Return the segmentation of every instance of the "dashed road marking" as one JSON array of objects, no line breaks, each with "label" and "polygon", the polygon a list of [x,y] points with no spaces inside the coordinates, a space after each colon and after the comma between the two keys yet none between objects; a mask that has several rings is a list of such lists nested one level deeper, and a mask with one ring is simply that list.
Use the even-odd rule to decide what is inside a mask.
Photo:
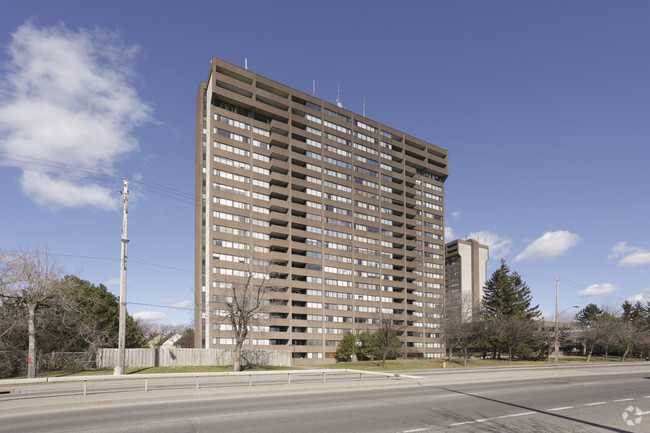
[{"label": "dashed road marking", "polygon": [[549,409],[546,411],[560,411],[564,410],[573,409],[573,407],[560,407],[556,408]]},{"label": "dashed road marking", "polygon": [[635,400],[632,398],[625,398],[627,399],[622,399],[614,400],[611,402],[622,402]]},{"label": "dashed road marking", "polygon": [[411,433],[425,431],[430,430],[430,428],[420,428],[418,429],[406,430],[401,433]]},{"label": "dashed road marking", "polygon": [[593,402],[595,403],[590,403],[584,405],[586,406],[595,406],[600,405],[607,404],[607,402]]},{"label": "dashed road marking", "polygon": [[518,414],[505,415],[497,417],[497,419],[501,419],[506,418],[516,417],[534,414],[538,412],[530,411],[530,412],[516,413]]}]

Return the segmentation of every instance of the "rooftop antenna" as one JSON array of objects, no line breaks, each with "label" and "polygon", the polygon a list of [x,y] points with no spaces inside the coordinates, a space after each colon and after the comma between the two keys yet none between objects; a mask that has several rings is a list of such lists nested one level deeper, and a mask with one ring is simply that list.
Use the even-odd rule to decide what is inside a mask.
[{"label": "rooftop antenna", "polygon": [[247,58],[245,58],[245,69],[248,70],[248,67]]},{"label": "rooftop antenna", "polygon": [[366,117],[366,99],[364,96],[363,103],[363,117]]},{"label": "rooftop antenna", "polygon": [[337,95],[336,104],[339,108],[343,108],[343,106],[341,102],[340,101],[340,82],[337,82],[338,86]]},{"label": "rooftop antenna", "polygon": [[315,96],[316,87],[315,80],[314,78],[313,83],[313,91],[312,95]]}]

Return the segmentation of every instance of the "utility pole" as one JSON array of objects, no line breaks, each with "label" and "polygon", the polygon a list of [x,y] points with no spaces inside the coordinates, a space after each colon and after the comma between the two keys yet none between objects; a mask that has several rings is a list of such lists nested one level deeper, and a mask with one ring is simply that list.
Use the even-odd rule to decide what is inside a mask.
[{"label": "utility pole", "polygon": [[559,315],[558,310],[559,288],[559,278],[556,278],[556,295],[555,318],[555,326],[554,345],[555,359],[555,363],[558,363],[559,359]]},{"label": "utility pole", "polygon": [[114,375],[123,375],[125,372],[125,351],[126,329],[126,298],[127,254],[127,246],[129,241],[127,236],[128,218],[128,184],[123,175],[123,195],[124,199],[123,210],[123,222],[121,244],[121,269],[120,273],[119,322],[118,351],[118,356],[117,365],[114,370]]}]

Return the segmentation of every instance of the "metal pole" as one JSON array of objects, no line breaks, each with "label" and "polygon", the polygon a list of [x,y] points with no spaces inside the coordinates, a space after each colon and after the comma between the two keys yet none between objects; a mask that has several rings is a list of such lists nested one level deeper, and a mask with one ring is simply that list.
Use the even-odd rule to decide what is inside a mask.
[{"label": "metal pole", "polygon": [[86,396],[87,394],[87,380],[84,380],[83,385],[83,395]]},{"label": "metal pole", "polygon": [[555,359],[555,363],[559,363],[559,315],[558,311],[559,289],[559,278],[556,278],[556,295],[555,318],[555,328],[554,343]]},{"label": "metal pole", "polygon": [[128,183],[123,177],[123,194],[124,198],[123,213],[123,223],[121,243],[122,246],[121,251],[120,289],[120,294],[119,303],[120,307],[119,314],[118,353],[117,365],[114,370],[114,375],[123,375],[125,372],[125,350],[126,328],[126,287],[127,261],[128,227]]},{"label": "metal pole", "polygon": [[144,391],[147,392],[148,390],[148,378],[145,378],[145,380]]}]

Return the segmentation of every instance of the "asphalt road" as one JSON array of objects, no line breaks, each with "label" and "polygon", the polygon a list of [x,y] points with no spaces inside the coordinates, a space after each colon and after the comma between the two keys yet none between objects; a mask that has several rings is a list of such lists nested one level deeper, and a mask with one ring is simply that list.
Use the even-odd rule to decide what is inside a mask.
[{"label": "asphalt road", "polygon": [[[202,395],[178,400],[176,391],[165,391],[170,395],[163,401],[148,402],[77,408],[71,400],[69,409],[0,416],[0,432],[154,432],[158,433],[237,432],[255,433],[298,432],[375,432],[409,433],[445,431],[456,432],[626,432],[650,432],[650,365],[614,368],[534,369],[505,372],[455,372],[444,374],[434,373],[417,382],[403,381],[333,383],[325,385],[315,384],[308,391],[303,384],[300,392],[276,384],[277,392],[222,395],[215,397]],[[0,402],[0,414],[3,405],[13,402]],[[116,400],[122,394],[114,393]]]}]

